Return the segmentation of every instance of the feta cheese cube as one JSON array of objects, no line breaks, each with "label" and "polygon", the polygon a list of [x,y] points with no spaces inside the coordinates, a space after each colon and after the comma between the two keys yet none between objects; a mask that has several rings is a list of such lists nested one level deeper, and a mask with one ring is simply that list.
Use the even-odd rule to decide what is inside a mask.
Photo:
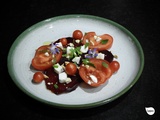
[{"label": "feta cheese cube", "polygon": [[71,78],[67,77],[67,79],[65,81],[66,84],[70,83],[71,82],[72,82]]},{"label": "feta cheese cube", "polygon": [[72,82],[71,78],[67,77],[67,74],[64,72],[63,72],[59,74],[59,81],[60,83],[64,83],[68,84],[68,83]]},{"label": "feta cheese cube", "polygon": [[86,43],[89,43],[89,41],[90,40],[86,39]]},{"label": "feta cheese cube", "polygon": [[72,52],[70,50],[75,48],[73,47],[68,46],[66,52],[67,50],[67,54],[70,54]]},{"label": "feta cheese cube", "polygon": [[81,56],[77,57],[75,57],[71,60],[74,62],[78,64],[79,64]]},{"label": "feta cheese cube", "polygon": [[96,83],[98,82],[97,77],[93,76],[95,75],[90,75],[91,80]]},{"label": "feta cheese cube", "polygon": [[77,43],[80,43],[80,40],[78,39],[74,41]]},{"label": "feta cheese cube", "polygon": [[57,43],[56,42],[56,46],[62,49],[63,49],[63,46],[61,42]]},{"label": "feta cheese cube", "polygon": [[69,46],[74,47],[74,44],[73,43],[69,43]]},{"label": "feta cheese cube", "polygon": [[88,49],[88,45],[86,48],[85,45],[83,45],[82,47],[81,45],[80,51],[83,53],[87,53]]},{"label": "feta cheese cube", "polygon": [[45,52],[45,56],[47,56],[48,58],[49,54],[48,52],[47,52]]},{"label": "feta cheese cube", "polygon": [[62,73],[64,70],[62,66],[58,63],[54,65],[54,71],[58,74]]},{"label": "feta cheese cube", "polygon": [[65,83],[67,78],[67,74],[64,72],[63,72],[59,74],[59,82],[61,83]]},{"label": "feta cheese cube", "polygon": [[105,58],[105,54],[101,53],[98,53],[97,57],[95,58],[104,59]]},{"label": "feta cheese cube", "polygon": [[87,82],[90,86],[92,84],[91,80],[88,80],[88,82]]},{"label": "feta cheese cube", "polygon": [[94,38],[97,42],[101,40],[102,40],[102,38],[98,36],[95,35]]}]

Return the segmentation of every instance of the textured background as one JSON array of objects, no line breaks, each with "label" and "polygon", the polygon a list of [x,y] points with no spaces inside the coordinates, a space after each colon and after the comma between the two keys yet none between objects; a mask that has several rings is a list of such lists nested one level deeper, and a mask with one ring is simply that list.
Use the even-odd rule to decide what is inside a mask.
[{"label": "textured background", "polygon": [[[159,71],[160,64],[159,59],[160,47],[159,43],[160,26],[159,22],[160,10],[157,2],[152,0],[93,0],[79,0],[81,1],[73,0],[64,1],[60,0],[27,0],[17,1],[16,0],[9,2],[1,3],[0,8],[0,14],[1,18],[0,23],[0,36],[1,44],[0,51],[1,61],[0,68],[2,76],[0,82],[0,118],[1,120],[5,118],[29,120],[32,119],[45,120],[62,120],[66,119],[75,120],[107,120],[138,120],[158,119],[157,115],[160,114],[160,109],[157,107],[160,107],[159,97],[160,93],[160,82],[159,78],[160,70]],[[45,105],[29,97],[20,90],[13,82],[8,73],[7,68],[7,56],[10,48],[12,44],[19,34],[32,25],[45,19],[52,17],[67,14],[87,14],[94,15],[106,18],[114,21],[120,24],[126,28],[135,35],[141,44],[144,51],[145,59],[145,64],[143,72],[140,78],[137,82],[132,89],[118,99],[108,104],[95,108],[84,110],[65,110],[59,109]],[[154,107],[156,111],[154,115],[150,116],[146,113],[145,108],[150,106]]]}]

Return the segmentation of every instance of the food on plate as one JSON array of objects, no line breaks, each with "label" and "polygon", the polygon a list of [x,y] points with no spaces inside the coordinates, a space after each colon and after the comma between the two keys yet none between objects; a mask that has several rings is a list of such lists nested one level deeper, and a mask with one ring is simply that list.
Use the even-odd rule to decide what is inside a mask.
[{"label": "food on plate", "polygon": [[105,83],[113,74],[114,73],[118,71],[120,67],[120,63],[116,60],[113,59],[118,57],[117,56],[112,54],[109,50],[112,46],[113,42],[113,38],[112,36],[108,34],[98,35],[94,32],[88,32],[83,34],[81,30],[76,30],[72,32],[72,37],[63,37],[48,45],[43,45],[38,48],[37,49],[33,58],[31,62],[32,67],[38,71],[34,73],[33,78],[33,82],[36,83],[41,83],[44,79],[46,87],[46,88],[50,90],[55,94],[59,94],[72,91],[76,89],[79,84],[83,82],[93,87],[97,87]]}]

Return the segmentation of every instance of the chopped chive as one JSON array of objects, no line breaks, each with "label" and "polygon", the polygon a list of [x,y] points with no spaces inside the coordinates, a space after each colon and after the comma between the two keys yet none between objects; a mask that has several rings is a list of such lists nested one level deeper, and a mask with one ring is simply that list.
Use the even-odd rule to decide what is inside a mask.
[{"label": "chopped chive", "polygon": [[80,51],[81,47],[76,47],[75,50],[79,56],[81,54],[83,53]]},{"label": "chopped chive", "polygon": [[101,40],[101,44],[106,44],[108,41],[108,39],[104,40]]},{"label": "chopped chive", "polygon": [[89,59],[82,59],[82,62],[85,64],[89,63]]},{"label": "chopped chive", "polygon": [[58,65],[56,64],[52,66],[55,68],[58,68]]},{"label": "chopped chive", "polygon": [[57,89],[58,89],[58,85],[56,84],[54,84],[54,88]]},{"label": "chopped chive", "polygon": [[67,57],[67,54],[63,54],[62,57]]},{"label": "chopped chive", "polygon": [[87,48],[89,46],[89,42],[85,44],[84,47]]},{"label": "chopped chive", "polygon": [[52,61],[53,65],[54,64],[57,62],[55,56],[54,59]]},{"label": "chopped chive", "polygon": [[89,62],[89,63],[86,64],[90,66],[91,66],[95,68],[95,65],[93,63]]},{"label": "chopped chive", "polygon": [[103,67],[108,68],[108,64],[104,62],[102,62]]},{"label": "chopped chive", "polygon": [[89,62],[89,59],[82,59],[83,64],[91,66],[95,68],[95,65],[93,63]]}]

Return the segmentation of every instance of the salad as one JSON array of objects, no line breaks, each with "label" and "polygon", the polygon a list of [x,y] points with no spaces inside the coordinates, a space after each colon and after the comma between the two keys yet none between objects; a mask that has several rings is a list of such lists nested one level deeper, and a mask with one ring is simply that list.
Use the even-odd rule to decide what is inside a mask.
[{"label": "salad", "polygon": [[45,81],[46,88],[52,91],[53,93],[58,94],[69,92],[70,92],[76,89],[81,82],[83,82],[93,87],[97,87],[105,83],[113,74],[114,73],[118,71],[120,67],[120,63],[116,60],[117,56],[118,55],[114,55],[108,50],[112,47],[113,41],[113,40],[112,36],[108,34],[98,35],[94,32],[87,32],[83,34],[81,30],[74,30],[71,37],[65,37],[58,39],[58,40],[47,45],[43,45],[36,49],[35,55],[34,56],[31,62],[32,67],[38,71],[34,73],[33,78],[33,83],[40,83],[43,81]]}]

